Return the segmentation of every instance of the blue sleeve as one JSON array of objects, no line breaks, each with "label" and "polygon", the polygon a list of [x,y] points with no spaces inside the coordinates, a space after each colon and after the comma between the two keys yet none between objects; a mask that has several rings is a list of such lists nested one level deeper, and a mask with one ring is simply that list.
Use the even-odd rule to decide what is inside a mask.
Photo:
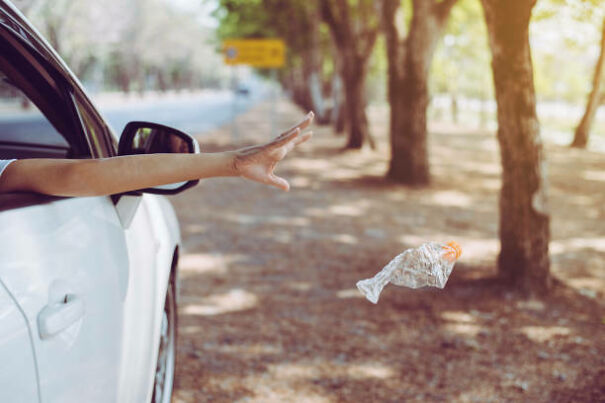
[{"label": "blue sleeve", "polygon": [[12,162],[16,160],[0,160],[0,178],[6,167]]}]

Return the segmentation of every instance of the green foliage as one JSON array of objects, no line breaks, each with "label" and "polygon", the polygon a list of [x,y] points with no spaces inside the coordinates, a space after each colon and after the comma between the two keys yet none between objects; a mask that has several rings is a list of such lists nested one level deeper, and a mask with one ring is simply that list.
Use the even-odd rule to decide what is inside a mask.
[{"label": "green foliage", "polygon": [[386,44],[384,38],[382,36],[377,39],[369,64],[369,68],[367,82],[367,94],[369,102],[385,102],[387,97],[387,80],[386,80],[388,65],[388,61],[386,55]]},{"label": "green foliage", "polygon": [[[215,34],[199,26],[195,16],[177,10],[162,0],[108,0],[100,3],[90,0],[69,1],[63,0],[15,0],[16,4],[59,51],[76,73],[86,81],[102,75],[108,78],[111,86],[118,86],[121,79],[138,82],[133,88],[148,85],[143,82],[150,76],[167,86],[212,83],[221,81],[222,59],[216,53],[220,48],[220,40],[229,37],[281,37],[287,42],[287,66],[284,75],[292,68],[300,68],[313,41],[320,44],[319,67],[325,82],[335,71],[329,27],[319,21],[317,0],[199,0],[216,6],[214,16],[219,23]],[[540,0],[535,7],[530,28],[536,90],[539,100],[562,100],[582,105],[590,89],[592,74],[599,51],[600,32],[605,12],[602,0]],[[461,96],[485,99],[493,98],[490,58],[483,15],[479,0],[459,0],[453,9],[443,38],[439,43],[431,68],[430,83],[432,93],[455,93]],[[368,80],[369,97],[373,100],[384,100],[387,64],[383,41],[379,39],[371,56]],[[396,19],[401,27],[408,26],[413,13],[412,0],[403,0]],[[369,1],[349,0],[353,19],[364,16],[374,4]],[[310,36],[314,23],[319,25],[318,38]]]},{"label": "green foliage", "polygon": [[219,23],[217,31],[217,35],[219,39],[234,38],[254,38],[273,37],[278,36],[275,26],[271,20],[267,9],[264,8],[263,0],[220,0],[216,9],[213,14]]},{"label": "green foliage", "polygon": [[438,45],[431,68],[431,87],[433,93],[444,93],[457,94],[472,98],[487,99],[493,97],[493,89],[487,33],[479,0],[459,0],[452,10],[443,39]]},{"label": "green foliage", "polygon": [[181,10],[163,0],[105,0],[101,2],[90,0],[21,0],[18,5],[28,18],[51,43],[79,77],[86,83],[94,86],[98,89],[120,89],[125,90],[168,89],[188,87],[193,88],[208,85],[217,85],[222,79],[216,64],[223,61],[215,53],[210,41],[215,35],[198,22],[195,14]]},{"label": "green foliage", "polygon": [[[320,55],[319,70],[326,77],[330,77],[334,70],[334,65],[331,55],[331,43],[328,28],[320,25],[316,1],[312,0],[218,0],[216,9],[213,14],[219,23],[218,32],[219,39],[234,38],[282,38],[286,43],[286,66],[281,72],[282,77],[286,77],[291,69],[302,67],[304,57],[309,59],[309,51],[314,46],[318,46]],[[318,29],[317,37],[313,37],[314,29]]]},{"label": "green foliage", "polygon": [[601,0],[546,0],[538,3],[535,8],[532,23],[530,27],[532,51],[534,65],[536,90],[540,100],[563,100],[574,103],[583,103],[586,95],[590,90],[593,70],[599,53],[599,47],[602,23],[605,16],[605,11]]},{"label": "green foliage", "polygon": [[[540,100],[562,100],[573,103],[582,104],[590,88],[592,73],[599,51],[600,33],[605,9],[599,5],[602,0],[541,0],[535,7],[530,28],[530,37],[534,70],[534,81],[537,95]],[[431,72],[431,88],[434,93],[453,93],[472,98],[489,99],[493,98],[493,87],[490,63],[491,59],[482,9],[479,0],[460,0],[453,9],[444,37],[436,52]]]}]

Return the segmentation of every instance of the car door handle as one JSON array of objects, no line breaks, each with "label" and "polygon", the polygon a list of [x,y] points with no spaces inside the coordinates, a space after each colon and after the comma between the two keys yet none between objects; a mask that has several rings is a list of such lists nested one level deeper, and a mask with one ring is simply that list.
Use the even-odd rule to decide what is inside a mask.
[{"label": "car door handle", "polygon": [[49,339],[76,322],[84,316],[85,308],[82,298],[74,294],[66,294],[63,300],[50,303],[43,308],[38,315],[38,325],[39,335],[41,339]]}]

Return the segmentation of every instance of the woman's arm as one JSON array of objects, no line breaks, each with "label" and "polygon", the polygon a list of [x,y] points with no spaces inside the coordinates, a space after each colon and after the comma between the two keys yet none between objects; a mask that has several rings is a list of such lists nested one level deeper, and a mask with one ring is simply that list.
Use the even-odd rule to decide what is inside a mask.
[{"label": "woman's arm", "polygon": [[114,194],[161,185],[211,177],[239,176],[286,190],[290,189],[286,179],[277,177],[273,172],[278,162],[297,145],[307,141],[311,136],[311,132],[301,134],[301,130],[307,127],[313,119],[313,114],[309,113],[303,121],[269,143],[228,152],[192,154],[155,154],[124,156],[102,159],[88,160],[29,159],[15,161],[8,166],[0,179],[0,192],[28,191],[57,196],[90,196]]}]

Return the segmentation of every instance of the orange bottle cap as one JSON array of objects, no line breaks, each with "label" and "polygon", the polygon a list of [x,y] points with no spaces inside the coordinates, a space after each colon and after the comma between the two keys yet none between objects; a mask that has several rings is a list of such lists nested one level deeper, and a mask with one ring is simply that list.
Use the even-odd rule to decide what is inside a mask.
[{"label": "orange bottle cap", "polygon": [[458,259],[460,256],[462,252],[460,245],[456,242],[455,241],[451,241],[446,244],[446,245],[453,249],[455,252],[455,256],[456,257],[452,256],[454,259]]}]

